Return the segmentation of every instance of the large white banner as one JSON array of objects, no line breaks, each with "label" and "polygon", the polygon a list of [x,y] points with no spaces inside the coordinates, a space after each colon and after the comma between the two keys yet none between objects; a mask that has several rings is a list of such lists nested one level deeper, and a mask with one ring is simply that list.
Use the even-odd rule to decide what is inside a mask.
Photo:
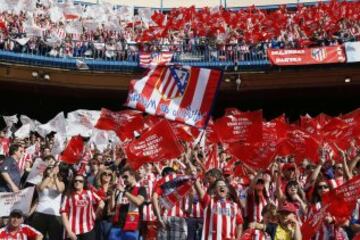
[{"label": "large white banner", "polygon": [[9,216],[11,211],[14,209],[18,209],[23,211],[24,214],[28,214],[30,211],[30,209],[35,187],[29,187],[27,188],[22,190],[16,193],[12,192],[4,192],[0,193],[0,217]]},{"label": "large white banner", "polygon": [[348,42],[346,43],[345,44],[345,49],[347,58],[347,62],[360,62],[360,42]]},{"label": "large white banner", "polygon": [[34,163],[32,169],[27,178],[26,182],[28,182],[36,185],[40,183],[42,183],[41,182],[43,178],[43,174],[48,165],[47,163],[40,158],[37,158]]}]

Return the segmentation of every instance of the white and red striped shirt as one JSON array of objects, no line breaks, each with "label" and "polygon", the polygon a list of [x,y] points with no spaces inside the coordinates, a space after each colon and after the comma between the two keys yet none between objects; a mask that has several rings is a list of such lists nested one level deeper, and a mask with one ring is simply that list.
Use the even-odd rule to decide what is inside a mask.
[{"label": "white and red striped shirt", "polygon": [[3,240],[23,240],[34,239],[38,236],[42,236],[40,235],[42,234],[35,229],[27,225],[23,224],[22,223],[19,227],[18,231],[14,233],[11,233],[9,232],[7,227],[4,227],[0,229],[0,239]]},{"label": "white and red striped shirt", "polygon": [[[203,218],[204,214],[204,210],[198,198],[198,196],[194,196],[192,200],[192,202],[190,202],[191,198],[188,196],[185,201],[185,209],[189,210],[189,209],[192,210],[188,213],[188,217],[195,218]],[[191,209],[190,208],[191,206]]]},{"label": "white and red striped shirt", "polygon": [[243,224],[243,220],[240,208],[237,204],[232,201],[228,199],[224,200],[212,198],[206,193],[204,197],[201,202],[201,203],[204,208],[204,224],[202,236],[202,240],[226,240],[235,239],[236,235],[236,226]]},{"label": "white and red striped shirt", "polygon": [[59,213],[67,213],[71,229],[71,231],[77,235],[86,233],[91,231],[94,227],[95,217],[95,208],[99,203],[101,199],[97,194],[92,191],[88,190],[83,190],[83,192],[79,194],[75,193],[69,196],[65,196]]},{"label": "white and red striped shirt", "polygon": [[147,197],[146,202],[146,203],[143,207],[143,211],[142,218],[143,216],[143,221],[153,221],[156,219],[151,202],[152,192],[153,194],[153,188],[156,181],[156,178],[154,174],[150,173],[151,174],[147,174],[140,182],[140,186],[143,186],[146,190]]},{"label": "white and red striped shirt", "polygon": [[248,192],[246,205],[247,209],[247,218],[249,222],[260,222],[263,220],[262,213],[263,208],[268,204],[268,201],[263,195],[258,197],[257,202],[256,200],[254,191],[251,190]]}]

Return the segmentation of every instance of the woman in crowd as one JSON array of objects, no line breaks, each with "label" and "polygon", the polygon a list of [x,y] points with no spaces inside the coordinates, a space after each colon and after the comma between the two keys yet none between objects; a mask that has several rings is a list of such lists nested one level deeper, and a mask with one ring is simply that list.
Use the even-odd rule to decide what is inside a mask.
[{"label": "woman in crowd", "polygon": [[60,211],[62,220],[65,230],[65,239],[72,240],[96,240],[95,227],[95,222],[96,216],[100,215],[104,207],[104,203],[98,195],[94,192],[90,190],[86,189],[84,175],[76,174],[73,179],[68,193],[63,200],[62,205]]},{"label": "woman in crowd", "polygon": [[62,196],[66,186],[59,175],[59,165],[50,165],[45,169],[43,179],[41,183],[36,187],[38,194],[38,200],[36,204],[36,208],[31,220],[31,225],[36,229],[41,232],[44,237],[50,237],[47,239],[62,240],[63,228],[60,215],[60,208]]},{"label": "woman in crowd", "polygon": [[107,240],[109,236],[112,225],[112,220],[113,214],[111,213],[109,204],[111,199],[112,193],[115,189],[116,179],[115,175],[112,170],[107,168],[100,172],[98,177],[96,186],[98,187],[96,192],[100,198],[104,201],[105,205],[104,209],[101,215],[97,220],[96,229],[96,240]]}]

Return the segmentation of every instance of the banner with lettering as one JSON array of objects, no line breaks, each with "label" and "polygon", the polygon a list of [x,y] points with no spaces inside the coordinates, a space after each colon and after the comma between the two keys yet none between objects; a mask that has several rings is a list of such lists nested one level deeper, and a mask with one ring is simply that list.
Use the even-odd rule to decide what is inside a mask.
[{"label": "banner with lettering", "polygon": [[128,158],[128,163],[132,168],[137,169],[145,163],[150,162],[157,162],[176,158],[184,151],[182,145],[178,142],[177,138],[172,130],[170,125],[167,120],[164,119],[158,122],[147,131],[141,135],[138,139],[133,140],[126,148],[126,154]]},{"label": "banner with lettering", "polygon": [[323,196],[323,204],[332,204],[328,211],[334,216],[341,218],[346,218],[350,216],[355,206],[356,202],[360,197],[360,175],[353,178],[342,185],[332,190]]},{"label": "banner with lettering", "polygon": [[239,142],[257,142],[262,140],[263,119],[262,115],[262,111],[248,112],[243,112],[237,111],[227,115],[215,121],[215,128],[216,132],[222,142],[230,143]]},{"label": "banner with lettering", "polygon": [[27,188],[22,190],[18,192],[4,192],[0,193],[0,217],[4,217],[9,216],[11,211],[15,209],[17,209],[21,210],[24,214],[28,214],[30,211],[30,209],[35,187],[29,187]]},{"label": "banner with lettering", "polygon": [[291,65],[306,65],[336,63],[345,63],[346,59],[345,53],[342,46],[330,46],[328,47],[323,47],[303,49],[268,49],[267,52],[270,61],[272,65],[284,66]]}]

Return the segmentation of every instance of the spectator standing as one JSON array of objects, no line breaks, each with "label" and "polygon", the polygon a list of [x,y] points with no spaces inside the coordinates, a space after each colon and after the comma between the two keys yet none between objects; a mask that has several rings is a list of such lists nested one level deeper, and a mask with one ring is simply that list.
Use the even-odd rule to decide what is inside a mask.
[{"label": "spectator standing", "polygon": [[116,199],[116,194],[113,195],[111,206],[115,208],[115,225],[111,230],[109,240],[115,240],[119,239],[124,240],[137,240],[139,237],[140,222],[142,218],[142,206],[146,198],[146,189],[143,187],[137,185],[136,172],[129,168],[125,168],[122,173],[121,178],[123,179],[125,187],[121,186],[118,186],[119,193]]},{"label": "spectator standing", "polygon": [[18,163],[21,159],[24,153],[24,147],[19,144],[12,144],[9,150],[9,154],[10,156],[6,158],[0,167],[0,172],[1,176],[0,181],[0,192],[18,192],[19,190],[21,177],[21,173],[19,167],[18,168]]},{"label": "spectator standing", "polygon": [[69,194],[65,196],[62,205],[60,209],[62,220],[65,230],[65,239],[74,240],[96,240],[94,226],[95,228],[95,218],[104,207],[104,203],[101,199],[97,194],[90,190],[85,189],[85,179],[83,175],[76,174],[70,188]]},{"label": "spectator standing", "polygon": [[33,227],[41,232],[45,237],[48,236],[52,240],[58,240],[62,239],[63,228],[60,215],[60,209],[62,193],[63,193],[65,189],[65,185],[59,176],[59,167],[55,165],[51,165],[45,170],[43,179],[41,183],[37,186],[38,196],[38,202],[34,213],[32,217],[31,222]]}]

